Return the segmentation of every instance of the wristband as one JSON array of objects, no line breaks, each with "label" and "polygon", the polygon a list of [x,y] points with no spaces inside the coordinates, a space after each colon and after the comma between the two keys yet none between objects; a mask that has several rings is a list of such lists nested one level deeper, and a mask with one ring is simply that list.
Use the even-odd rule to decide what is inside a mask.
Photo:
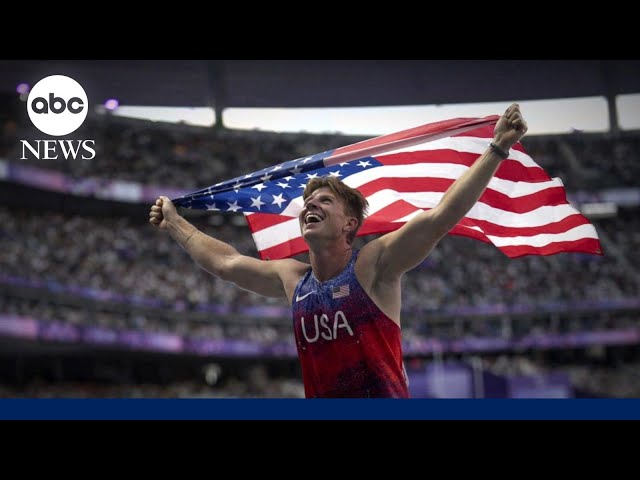
[{"label": "wristband", "polygon": [[198,232],[200,230],[196,229],[190,233],[182,245],[186,247],[186,245],[192,236]]},{"label": "wristband", "polygon": [[503,150],[493,142],[492,141],[489,145],[490,148],[500,156],[503,160],[508,158],[510,152],[506,152]]}]

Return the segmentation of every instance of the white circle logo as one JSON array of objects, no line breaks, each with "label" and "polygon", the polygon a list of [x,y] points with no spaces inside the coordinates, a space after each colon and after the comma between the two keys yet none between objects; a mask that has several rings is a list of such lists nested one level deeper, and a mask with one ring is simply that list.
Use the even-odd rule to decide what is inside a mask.
[{"label": "white circle logo", "polygon": [[66,135],[78,129],[84,121],[88,112],[88,98],[82,86],[70,77],[59,75],[53,75],[41,79],[33,88],[29,94],[27,101],[28,115],[35,127],[44,133],[53,136],[61,136]]}]

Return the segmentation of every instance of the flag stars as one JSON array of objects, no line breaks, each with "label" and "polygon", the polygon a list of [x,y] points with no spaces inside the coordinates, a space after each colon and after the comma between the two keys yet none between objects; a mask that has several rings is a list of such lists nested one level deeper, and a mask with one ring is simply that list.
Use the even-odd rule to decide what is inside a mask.
[{"label": "flag stars", "polygon": [[318,177],[318,174],[316,173],[312,174],[307,174],[307,179],[311,180],[312,179]]},{"label": "flag stars", "polygon": [[312,159],[312,156],[310,156],[305,158],[300,162],[303,164],[305,164]]},{"label": "flag stars", "polygon": [[251,198],[252,203],[250,207],[254,207],[260,210],[262,205],[265,205],[265,202],[262,202],[261,199],[261,195],[260,195],[256,198]]},{"label": "flag stars", "polygon": [[292,169],[290,170],[290,174],[291,172],[294,176],[295,175],[299,174],[302,170],[299,165],[297,165]]},{"label": "flag stars", "polygon": [[260,177],[260,181],[261,180],[265,183],[271,179],[272,175],[266,174],[264,176]]},{"label": "flag stars", "polygon": [[237,212],[235,211],[241,210],[242,206],[241,208],[238,204],[238,202],[237,200],[232,203],[228,202],[226,203],[230,206],[229,207],[227,211]]},{"label": "flag stars", "polygon": [[281,192],[281,194],[273,196],[273,200],[272,204],[277,204],[280,209],[281,207],[282,209],[281,204],[286,202],[286,199],[283,198],[283,194]]},{"label": "flag stars", "polygon": [[209,211],[221,211],[216,207],[215,202],[211,204],[205,204],[207,208],[205,208]]},{"label": "flag stars", "polygon": [[257,189],[260,193],[263,189],[267,188],[263,183],[259,183],[261,184],[257,184],[251,187],[252,188]]},{"label": "flag stars", "polygon": [[340,170],[339,170],[335,172],[329,172],[330,175],[334,177],[341,177],[342,175],[340,174]]},{"label": "flag stars", "polygon": [[242,188],[243,184],[242,183],[238,181],[233,186],[234,191],[237,193],[240,188]]},{"label": "flag stars", "polygon": [[276,184],[282,188],[282,189],[291,188],[288,184],[289,183],[284,183],[280,182]]},{"label": "flag stars", "polygon": [[372,165],[371,164],[369,161],[361,161],[357,163],[360,167],[365,168]]}]

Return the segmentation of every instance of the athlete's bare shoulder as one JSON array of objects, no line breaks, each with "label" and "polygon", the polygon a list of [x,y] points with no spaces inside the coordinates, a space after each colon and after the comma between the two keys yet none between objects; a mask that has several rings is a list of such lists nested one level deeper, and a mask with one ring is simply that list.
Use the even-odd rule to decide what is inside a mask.
[{"label": "athlete's bare shoulder", "polygon": [[269,260],[268,263],[277,270],[286,292],[287,298],[291,301],[295,288],[300,279],[306,272],[310,268],[310,264],[297,260],[298,259],[286,258],[288,259]]},{"label": "athlete's bare shoulder", "polygon": [[285,273],[289,272],[300,273],[300,277],[310,266],[310,264],[291,258],[284,258],[286,259],[267,260],[270,264],[275,266],[280,271]]},{"label": "athlete's bare shoulder", "polygon": [[357,279],[364,290],[381,311],[397,324],[400,325],[400,309],[401,305],[400,278],[386,276],[381,268],[381,259],[384,254],[384,244],[379,238],[371,241],[362,247],[354,268]]},{"label": "athlete's bare shoulder", "polygon": [[378,239],[374,239],[362,247],[359,252],[354,268],[358,280],[365,290],[365,291],[369,292],[374,282],[377,269],[377,265],[382,251],[382,244]]}]

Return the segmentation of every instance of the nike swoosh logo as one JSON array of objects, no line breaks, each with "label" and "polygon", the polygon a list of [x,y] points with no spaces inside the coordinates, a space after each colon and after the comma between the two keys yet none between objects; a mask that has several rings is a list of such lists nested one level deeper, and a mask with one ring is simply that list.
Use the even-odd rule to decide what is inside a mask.
[{"label": "nike swoosh logo", "polygon": [[315,291],[311,291],[302,296],[297,295],[296,298],[296,302],[299,302],[308,296],[315,293]]}]

